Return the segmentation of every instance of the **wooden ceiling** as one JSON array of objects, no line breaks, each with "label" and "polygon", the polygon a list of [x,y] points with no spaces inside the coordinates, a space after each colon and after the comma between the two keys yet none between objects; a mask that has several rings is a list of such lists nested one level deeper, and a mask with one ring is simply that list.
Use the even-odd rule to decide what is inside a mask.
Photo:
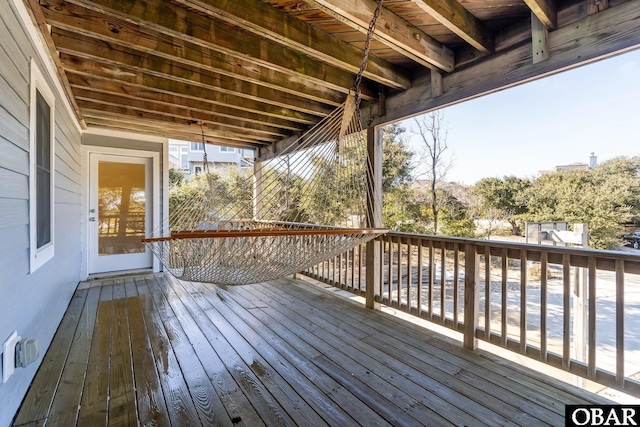
[{"label": "wooden ceiling", "polygon": [[[189,140],[200,140],[202,122],[207,142],[224,145],[262,148],[275,147],[276,142],[303,132],[343,102],[351,87],[362,58],[367,29],[376,6],[376,0],[39,0],[25,0],[48,41],[79,117],[87,127],[115,129]],[[507,65],[505,72],[524,66],[515,61],[534,63],[546,60],[556,47],[545,39],[561,27],[573,32],[572,26],[616,6],[638,12],[638,1],[631,7],[621,0],[384,0],[361,89],[367,124],[392,120],[476,95],[563,67],[564,63],[552,61],[510,80],[507,75],[500,81],[500,64]],[[608,47],[606,52],[594,52],[593,57],[640,44],[636,30],[627,42]],[[528,58],[490,59],[525,49]],[[494,82],[482,86],[483,77],[489,73]],[[493,71],[483,72],[489,63]],[[587,37],[591,29],[582,30]]]}]

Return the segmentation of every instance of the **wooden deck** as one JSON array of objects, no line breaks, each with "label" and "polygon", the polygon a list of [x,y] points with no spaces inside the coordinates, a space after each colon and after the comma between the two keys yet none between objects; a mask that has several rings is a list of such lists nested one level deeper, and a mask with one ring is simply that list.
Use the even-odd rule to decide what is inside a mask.
[{"label": "wooden deck", "polygon": [[224,288],[204,284],[182,282],[162,273],[83,283],[78,289],[15,420],[13,425],[124,425],[222,426],[299,425],[303,426],[450,425],[486,426],[509,425],[564,425],[564,404],[607,402],[601,398],[486,353],[464,351],[460,345],[424,329],[384,313],[371,311],[305,282],[286,279],[262,284]]}]

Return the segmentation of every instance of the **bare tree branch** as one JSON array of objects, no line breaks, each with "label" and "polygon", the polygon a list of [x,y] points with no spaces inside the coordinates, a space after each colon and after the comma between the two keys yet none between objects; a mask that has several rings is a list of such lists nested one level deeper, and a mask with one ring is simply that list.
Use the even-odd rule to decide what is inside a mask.
[{"label": "bare tree branch", "polygon": [[436,185],[445,178],[452,165],[452,160],[448,150],[447,138],[448,134],[448,128],[443,112],[439,110],[424,115],[419,118],[413,118],[418,130],[414,134],[419,136],[423,144],[422,162],[426,163],[427,169],[423,175],[426,175],[430,183],[431,205],[434,221],[434,234],[438,234],[438,222],[441,203],[438,197],[436,189]]}]

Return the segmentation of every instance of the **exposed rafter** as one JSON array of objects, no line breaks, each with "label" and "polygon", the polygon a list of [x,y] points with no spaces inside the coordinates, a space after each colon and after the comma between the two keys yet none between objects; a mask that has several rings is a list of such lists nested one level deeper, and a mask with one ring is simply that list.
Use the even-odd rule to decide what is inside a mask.
[{"label": "exposed rafter", "polygon": [[230,107],[237,106],[243,110],[263,114],[271,117],[284,118],[305,123],[313,123],[326,114],[310,114],[279,107],[256,100],[244,99],[228,94],[189,83],[168,78],[149,75],[107,64],[102,64],[63,54],[61,58],[66,68],[72,85],[74,80],[73,74],[82,75],[86,77],[101,78],[120,83],[125,83],[151,89],[159,92],[178,95],[191,98],[200,98]]},{"label": "exposed rafter", "polygon": [[118,78],[127,77],[127,75],[140,76],[147,76],[179,82],[204,89],[215,91],[221,94],[269,104],[275,107],[289,109],[309,114],[326,115],[332,108],[304,98],[282,92],[278,92],[245,82],[237,81],[206,73],[189,72],[170,63],[164,70],[161,64],[154,64],[145,60],[142,65],[135,62],[136,58],[132,58],[121,52],[115,51],[110,52],[108,58],[99,55],[100,52],[81,52],[77,50],[72,52],[64,50],[60,52],[72,56],[88,65],[98,63],[104,65],[103,70],[111,69]]},{"label": "exposed rafter", "polygon": [[[178,3],[195,9],[253,33],[259,37],[268,39],[353,73],[358,71],[362,54],[360,50],[329,35],[275,10],[260,0],[240,1],[195,0],[173,0]],[[410,80],[401,70],[386,61],[376,58],[371,58],[370,67],[365,73],[366,77],[374,81],[399,89],[407,89],[410,85]]]},{"label": "exposed rafter", "polygon": [[[380,12],[374,38],[406,56],[427,67],[449,72],[454,70],[454,54],[450,49],[435,40],[431,37],[383,7]],[[376,2],[372,0],[308,0],[307,2],[312,4],[331,16],[347,24],[361,32],[366,33],[376,8]]]},{"label": "exposed rafter", "polygon": [[[346,93],[353,81],[353,75],[318,61],[311,61],[295,63],[282,59],[283,55],[276,56],[273,63],[259,58],[249,58],[242,56],[231,57],[223,51],[213,49],[136,25],[113,16],[106,22],[100,13],[76,5],[62,2],[52,7],[44,5],[43,10],[48,24],[60,30],[64,30],[139,51],[140,53],[158,56],[168,60],[199,67],[235,78],[275,88],[284,86],[290,90],[304,91],[309,90],[330,90]],[[372,99],[376,93],[366,85],[362,87],[362,99]],[[304,66],[305,72],[301,72],[291,65]]]},{"label": "exposed rafter", "polygon": [[[328,45],[315,42],[315,38],[321,35],[308,31],[297,38],[283,38],[280,46],[248,31],[238,33],[237,28],[212,19],[190,9],[177,9],[174,4],[160,0],[137,0],[133,6],[116,0],[69,0],[69,2],[134,23],[171,36],[184,39],[211,49],[217,49],[229,55],[245,57],[266,57],[268,62],[279,57],[294,59],[291,49],[306,45],[306,50],[299,55],[304,58],[310,57],[324,62],[332,66],[356,73],[363,52],[350,45],[331,38],[327,40]],[[380,83],[398,88],[408,88],[410,80],[400,69],[383,60],[376,60],[367,77]],[[252,11],[243,4],[240,17],[251,17]]]},{"label": "exposed rafter", "polygon": [[535,15],[541,23],[545,25],[548,30],[553,30],[557,28],[557,12],[556,7],[555,0],[524,0],[527,5]]},{"label": "exposed rafter", "polygon": [[412,0],[413,3],[426,13],[430,15],[442,24],[475,48],[484,53],[492,53],[494,49],[494,44],[493,37],[488,29],[472,14],[466,9],[456,0]]},{"label": "exposed rafter", "polygon": [[[205,140],[216,144],[260,148],[261,155],[276,155],[289,138],[304,133],[342,103],[350,91],[364,54],[365,36],[378,0],[25,0],[52,55],[72,104],[89,126],[141,132],[160,136],[200,140],[200,128],[193,123],[205,122]],[[384,0],[369,52],[368,63],[361,86],[361,116],[365,127],[386,123],[573,66],[587,58],[594,59],[635,46],[637,21],[626,22],[640,10],[640,2],[598,0],[528,0],[515,2],[507,0]],[[600,52],[598,45],[613,42]],[[626,42],[616,45],[615,37]]]}]

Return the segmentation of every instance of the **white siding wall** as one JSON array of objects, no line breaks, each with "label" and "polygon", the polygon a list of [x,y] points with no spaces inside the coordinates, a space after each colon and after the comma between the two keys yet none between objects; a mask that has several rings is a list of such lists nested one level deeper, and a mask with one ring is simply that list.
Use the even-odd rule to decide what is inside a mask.
[{"label": "white siding wall", "polygon": [[[0,426],[9,425],[47,349],[80,278],[81,262],[81,177],[80,134],[57,92],[50,77],[18,15],[11,0],[0,0],[0,110],[0,344],[15,330],[24,338],[37,338],[40,345],[40,356],[37,362],[24,369],[18,368],[6,384],[0,384]],[[55,257],[32,274],[29,274],[29,109],[30,59],[34,58],[56,96],[55,111],[55,186],[54,227]]]}]

